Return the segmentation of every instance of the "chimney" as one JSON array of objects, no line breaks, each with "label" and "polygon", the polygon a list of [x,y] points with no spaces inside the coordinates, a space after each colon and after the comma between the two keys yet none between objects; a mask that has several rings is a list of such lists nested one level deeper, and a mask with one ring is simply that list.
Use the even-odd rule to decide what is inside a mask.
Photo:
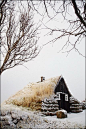
[{"label": "chimney", "polygon": [[41,81],[42,83],[45,79],[45,77],[41,76]]}]

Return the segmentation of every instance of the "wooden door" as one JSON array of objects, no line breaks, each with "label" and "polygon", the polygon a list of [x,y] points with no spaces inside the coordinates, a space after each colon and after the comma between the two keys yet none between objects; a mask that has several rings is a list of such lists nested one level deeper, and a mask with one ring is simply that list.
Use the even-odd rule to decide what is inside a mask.
[{"label": "wooden door", "polygon": [[61,108],[64,109],[65,109],[65,94],[61,94]]},{"label": "wooden door", "polygon": [[60,100],[58,101],[59,107],[59,109],[63,109],[67,111],[68,112],[70,112],[70,106],[69,101],[65,101],[65,94],[60,94]]},{"label": "wooden door", "polygon": [[59,109],[65,109],[65,94],[60,94],[60,100],[58,101],[59,107]]}]

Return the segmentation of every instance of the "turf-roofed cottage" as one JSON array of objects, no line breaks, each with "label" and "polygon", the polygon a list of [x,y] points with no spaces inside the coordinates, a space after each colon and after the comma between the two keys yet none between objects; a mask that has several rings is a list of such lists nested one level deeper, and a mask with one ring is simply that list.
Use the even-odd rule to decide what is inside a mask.
[{"label": "turf-roofed cottage", "polygon": [[68,112],[80,112],[82,111],[82,107],[79,101],[73,97],[69,90],[63,77],[62,76],[59,76],[45,80],[45,78],[43,77],[41,77],[41,81],[40,82],[32,83],[31,83],[18,92],[7,100],[8,101],[4,101],[6,102],[4,103],[17,105],[19,106],[28,107],[28,109],[33,110],[39,110],[43,112],[44,114],[49,115],[55,115],[57,111],[57,110],[64,109]]}]

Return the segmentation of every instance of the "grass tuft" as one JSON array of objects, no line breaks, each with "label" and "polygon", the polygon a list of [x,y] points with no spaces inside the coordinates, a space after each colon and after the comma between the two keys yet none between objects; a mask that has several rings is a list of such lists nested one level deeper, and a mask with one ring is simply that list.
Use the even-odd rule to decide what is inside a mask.
[{"label": "grass tuft", "polygon": [[11,103],[18,106],[29,107],[31,107],[31,109],[36,109],[37,111],[37,106],[39,110],[40,109],[41,103],[42,100],[47,97],[47,98],[51,95],[53,94],[54,88],[57,83],[57,82],[59,78],[60,77],[55,77],[57,78],[48,79],[50,80],[45,80],[44,82],[36,83],[32,83],[25,87],[14,95],[7,100],[6,103],[9,104]]}]

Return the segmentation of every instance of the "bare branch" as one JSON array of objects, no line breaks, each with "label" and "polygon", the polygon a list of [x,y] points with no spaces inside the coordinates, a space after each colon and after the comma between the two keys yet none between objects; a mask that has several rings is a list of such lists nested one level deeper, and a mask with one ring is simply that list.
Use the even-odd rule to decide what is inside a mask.
[{"label": "bare branch", "polygon": [[[80,39],[85,38],[86,34],[86,2],[83,0],[78,2],[73,0],[64,1],[66,0],[64,0],[60,2],[56,1],[55,1],[53,5],[53,1],[47,1],[43,0],[44,8],[47,15],[49,19],[46,23],[43,23],[43,21],[40,22],[43,24],[44,28],[41,29],[44,29],[48,30],[48,33],[44,35],[48,36],[46,35],[52,35],[56,34],[56,36],[52,39],[46,43],[45,42],[44,46],[50,43],[55,42],[59,39],[62,38],[67,37],[67,41],[64,46],[63,46],[61,50],[65,49],[63,48],[70,45],[69,44],[71,45],[70,38],[71,40],[71,37],[75,38],[75,41],[71,50],[68,50],[71,51],[74,49],[76,49],[77,52],[81,55],[83,54],[80,54],[76,47],[73,46],[77,44],[81,41]],[[64,18],[63,21],[66,21],[68,24],[69,25],[68,28],[65,29],[65,27],[63,28],[57,27],[59,28],[55,27],[55,28],[47,25],[47,23],[52,22],[53,25],[53,22],[54,18],[59,18],[58,15],[59,14],[61,14],[63,17]],[[67,19],[69,18],[68,15],[71,16],[71,11],[69,11],[72,6],[72,10],[73,8],[75,12],[75,16],[74,19],[70,17],[72,19]],[[50,17],[50,12],[48,11],[51,11],[47,8],[50,8],[54,15],[53,16],[52,18],[52,14]],[[58,27],[58,24],[57,25]],[[79,37],[79,40],[78,38]]]},{"label": "bare branch", "polygon": [[81,15],[80,16],[80,11],[76,4],[77,3],[73,0],[72,0],[73,6],[76,14],[80,20],[82,24],[86,27],[86,22],[84,22],[84,21]]},{"label": "bare branch", "polygon": [[[27,9],[23,8],[24,10],[20,9],[22,10],[18,12],[18,18],[17,20],[17,15],[15,15],[15,6],[12,7],[12,8],[6,11],[7,14],[4,20],[4,22],[7,21],[7,24],[6,22],[5,26],[2,23],[3,26],[1,35],[1,39],[2,43],[1,42],[2,54],[3,61],[0,70],[1,73],[0,74],[7,69],[13,68],[14,66],[19,65],[23,65],[24,62],[27,62],[33,59],[38,55],[40,51],[38,49],[37,43],[38,39],[37,34],[37,28],[34,29],[34,25],[32,21],[32,13],[30,9],[31,8]],[[15,5],[14,1],[13,4]],[[3,31],[4,29],[5,28],[5,31]],[[23,7],[19,7],[21,8]]]}]

